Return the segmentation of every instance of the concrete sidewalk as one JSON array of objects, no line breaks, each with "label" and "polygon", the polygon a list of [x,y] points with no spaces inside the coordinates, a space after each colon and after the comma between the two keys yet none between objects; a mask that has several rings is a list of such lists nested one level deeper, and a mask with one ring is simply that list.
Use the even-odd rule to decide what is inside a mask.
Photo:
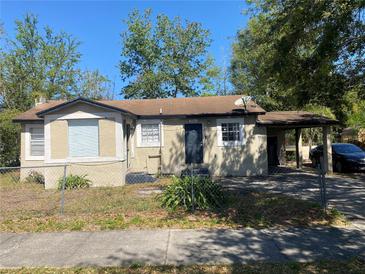
[{"label": "concrete sidewalk", "polygon": [[169,264],[246,263],[252,261],[309,261],[321,259],[343,259],[353,256],[365,256],[365,231],[356,227],[346,228],[315,228],[307,229],[301,228],[256,230],[252,229],[232,230],[177,230],[173,229],[159,230],[136,230],[93,232],[41,233],[26,233],[22,234],[6,233],[0,233],[0,267],[29,267],[52,266],[56,267],[93,265],[102,266],[109,266],[128,265],[133,263],[154,264],[158,265]]}]

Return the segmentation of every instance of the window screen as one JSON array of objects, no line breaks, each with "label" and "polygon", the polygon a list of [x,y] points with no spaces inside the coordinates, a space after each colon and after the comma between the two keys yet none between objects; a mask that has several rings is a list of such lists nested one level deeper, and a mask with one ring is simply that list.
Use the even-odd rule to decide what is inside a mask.
[{"label": "window screen", "polygon": [[222,140],[225,141],[240,141],[240,128],[239,123],[223,123],[221,124],[222,134]]},{"label": "window screen", "polygon": [[69,120],[68,123],[69,132],[68,130],[69,152],[69,157],[99,157],[99,138],[98,119],[78,119],[76,120]]},{"label": "window screen", "polygon": [[35,128],[30,128],[30,155],[33,156],[44,156],[44,128],[42,127],[33,127]]},{"label": "window screen", "polygon": [[142,144],[146,145],[151,144],[158,144],[160,141],[160,135],[159,128],[159,124],[142,124],[141,127],[141,140]]}]

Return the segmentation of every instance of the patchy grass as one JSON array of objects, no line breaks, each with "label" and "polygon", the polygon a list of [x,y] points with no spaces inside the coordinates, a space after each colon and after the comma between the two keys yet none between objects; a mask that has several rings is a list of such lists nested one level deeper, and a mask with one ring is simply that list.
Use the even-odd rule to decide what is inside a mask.
[{"label": "patchy grass", "polygon": [[292,262],[282,263],[254,263],[243,265],[234,264],[232,265],[202,265],[180,266],[151,266],[133,265],[129,267],[90,267],[68,268],[33,268],[11,269],[0,269],[0,273],[61,273],[65,274],[78,273],[96,273],[100,274],[113,273],[147,273],[151,274],[166,273],[179,273],[183,274],[188,273],[219,273],[223,274],[234,273],[285,273],[289,274],[320,273],[339,273],[359,274],[365,272],[365,261],[358,258],[345,261],[324,261],[305,263]]},{"label": "patchy grass", "polygon": [[223,214],[227,216],[230,221],[234,223],[255,228],[263,228],[275,226],[299,226],[322,225],[345,225],[346,223],[345,217],[335,209],[331,210],[326,213],[322,211],[318,204],[313,202],[302,200],[289,196],[281,194],[275,194],[264,192],[249,192],[245,194],[233,194],[229,195],[228,207]]},{"label": "patchy grass", "polygon": [[232,192],[226,192],[226,203],[219,209],[212,211],[198,211],[191,213],[179,210],[172,212],[162,208],[155,194],[147,195],[139,193],[139,191],[153,188],[161,188],[170,183],[170,179],[165,178],[156,183],[150,183],[117,187],[93,188],[74,190],[66,190],[65,195],[65,208],[64,215],[59,214],[60,210],[61,192],[56,190],[44,190],[42,185],[31,183],[11,183],[0,178],[0,231],[17,232],[66,231],[90,231],[135,228],[239,228],[243,227],[264,228],[279,226],[342,225],[347,224],[342,214],[334,210],[324,213],[317,204],[287,196],[262,192],[248,192],[244,193]]}]

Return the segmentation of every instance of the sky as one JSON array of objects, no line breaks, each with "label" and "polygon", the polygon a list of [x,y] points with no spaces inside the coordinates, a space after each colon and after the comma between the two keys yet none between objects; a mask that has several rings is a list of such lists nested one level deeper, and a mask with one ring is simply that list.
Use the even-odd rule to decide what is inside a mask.
[{"label": "sky", "polygon": [[118,95],[123,84],[119,74],[118,63],[120,59],[121,45],[120,34],[126,27],[123,21],[133,9],[137,9],[141,11],[148,8],[152,8],[154,16],[162,12],[171,18],[179,16],[190,21],[200,22],[203,26],[211,32],[212,43],[209,49],[209,54],[215,58],[217,65],[221,66],[228,65],[231,52],[231,45],[237,31],[246,26],[248,18],[241,13],[246,8],[244,0],[220,1],[176,1],[172,0],[158,1],[53,1],[8,1],[0,0],[0,20],[3,24],[7,35],[13,38],[15,34],[15,19],[21,19],[28,11],[38,16],[40,26],[48,25],[56,31],[64,31],[76,37],[81,43],[79,50],[82,55],[80,65],[81,69],[93,70],[98,69],[110,79],[115,82],[115,91]]}]

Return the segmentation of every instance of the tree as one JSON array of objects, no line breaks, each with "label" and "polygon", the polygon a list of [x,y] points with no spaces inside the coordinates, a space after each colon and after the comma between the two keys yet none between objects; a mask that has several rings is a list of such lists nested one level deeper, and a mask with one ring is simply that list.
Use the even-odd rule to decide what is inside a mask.
[{"label": "tree", "polygon": [[92,99],[111,98],[111,91],[110,80],[98,71],[82,71],[77,67],[80,61],[81,55],[78,49],[80,42],[71,35],[64,32],[55,33],[50,27],[46,27],[40,30],[37,17],[31,14],[27,14],[23,20],[16,20],[16,34],[15,39],[6,39],[7,44],[6,51],[2,51],[0,57],[0,103],[4,108],[24,110],[28,109],[34,104],[34,99],[42,96],[48,99],[69,99],[81,95]]},{"label": "tree", "polygon": [[[347,96],[347,101],[351,102],[351,107],[348,111],[348,118],[347,122],[348,126],[352,127],[355,129],[365,129],[365,100],[363,99],[359,99],[360,95],[355,91],[357,90],[352,90],[354,91],[348,93]],[[361,95],[364,96],[364,94]]]},{"label": "tree", "polygon": [[[307,128],[303,129],[303,138],[308,144],[311,150],[312,143],[318,144],[322,143],[323,138],[322,137],[322,128]],[[336,120],[336,117],[332,110],[329,108],[321,105],[315,104],[309,104],[303,107],[304,110],[312,113],[332,119]]]},{"label": "tree", "polygon": [[109,79],[96,71],[87,71],[83,72],[77,68],[81,55],[78,50],[79,42],[69,34],[63,32],[55,33],[50,27],[45,27],[43,31],[39,30],[37,17],[28,13],[22,21],[16,20],[16,34],[15,39],[6,39],[2,25],[0,25],[0,38],[5,41],[6,47],[0,48],[0,166],[15,165],[19,164],[19,145],[20,127],[11,121],[20,112],[33,107],[34,99],[43,96],[47,99],[61,98],[66,99],[81,95],[92,99],[111,98],[112,93]]},{"label": "tree", "polygon": [[2,99],[4,106],[8,108],[28,109],[32,104],[35,98],[41,95],[47,98],[70,98],[75,87],[77,76],[79,72],[75,67],[79,60],[81,55],[77,50],[79,42],[70,35],[63,32],[55,33],[48,27],[44,27],[44,33],[41,33],[38,28],[38,19],[33,15],[27,14],[22,21],[16,20],[16,36],[14,40],[8,40],[8,46],[9,50],[1,55],[1,75],[4,85],[0,95]]},{"label": "tree", "polygon": [[185,21],[183,24],[179,16],[171,19],[164,15],[158,15],[155,24],[151,18],[151,10],[146,10],[142,15],[137,11],[132,12],[126,22],[127,26],[127,30],[122,33],[122,49],[120,67],[121,79],[127,83],[122,90],[122,94],[127,98],[149,98],[176,97],[177,95],[190,96],[194,96],[199,95],[206,85],[207,74],[212,64],[211,60],[207,55],[207,49],[211,42],[208,31],[202,28],[200,23]]},{"label": "tree", "polygon": [[364,95],[365,47],[365,40],[363,34],[365,30],[364,19],[364,1],[358,0],[310,1],[290,0],[286,1],[266,0],[256,0],[250,10],[251,18],[246,29],[239,31],[233,47],[233,55],[231,63],[231,78],[237,92],[249,93],[260,97],[268,109],[299,109],[308,104],[323,104],[333,110],[341,121],[346,121],[346,111],[349,107],[349,103],[345,100],[346,94],[355,88],[361,89]]},{"label": "tree", "polygon": [[12,119],[20,112],[16,110],[2,110],[0,113],[0,166],[15,166],[19,165],[20,143],[20,128],[19,124],[12,123]]},{"label": "tree", "polygon": [[210,95],[221,96],[227,95],[232,93],[229,82],[229,72],[226,66],[224,65],[221,67],[214,65],[213,59],[211,59],[211,63],[204,76],[200,79],[200,83],[202,86],[202,92],[199,96],[206,96]]},{"label": "tree", "polygon": [[106,99],[112,100],[114,97],[113,83],[105,76],[101,74],[98,70],[93,71],[85,71],[81,73],[77,90],[79,95],[83,97],[95,100]]}]

